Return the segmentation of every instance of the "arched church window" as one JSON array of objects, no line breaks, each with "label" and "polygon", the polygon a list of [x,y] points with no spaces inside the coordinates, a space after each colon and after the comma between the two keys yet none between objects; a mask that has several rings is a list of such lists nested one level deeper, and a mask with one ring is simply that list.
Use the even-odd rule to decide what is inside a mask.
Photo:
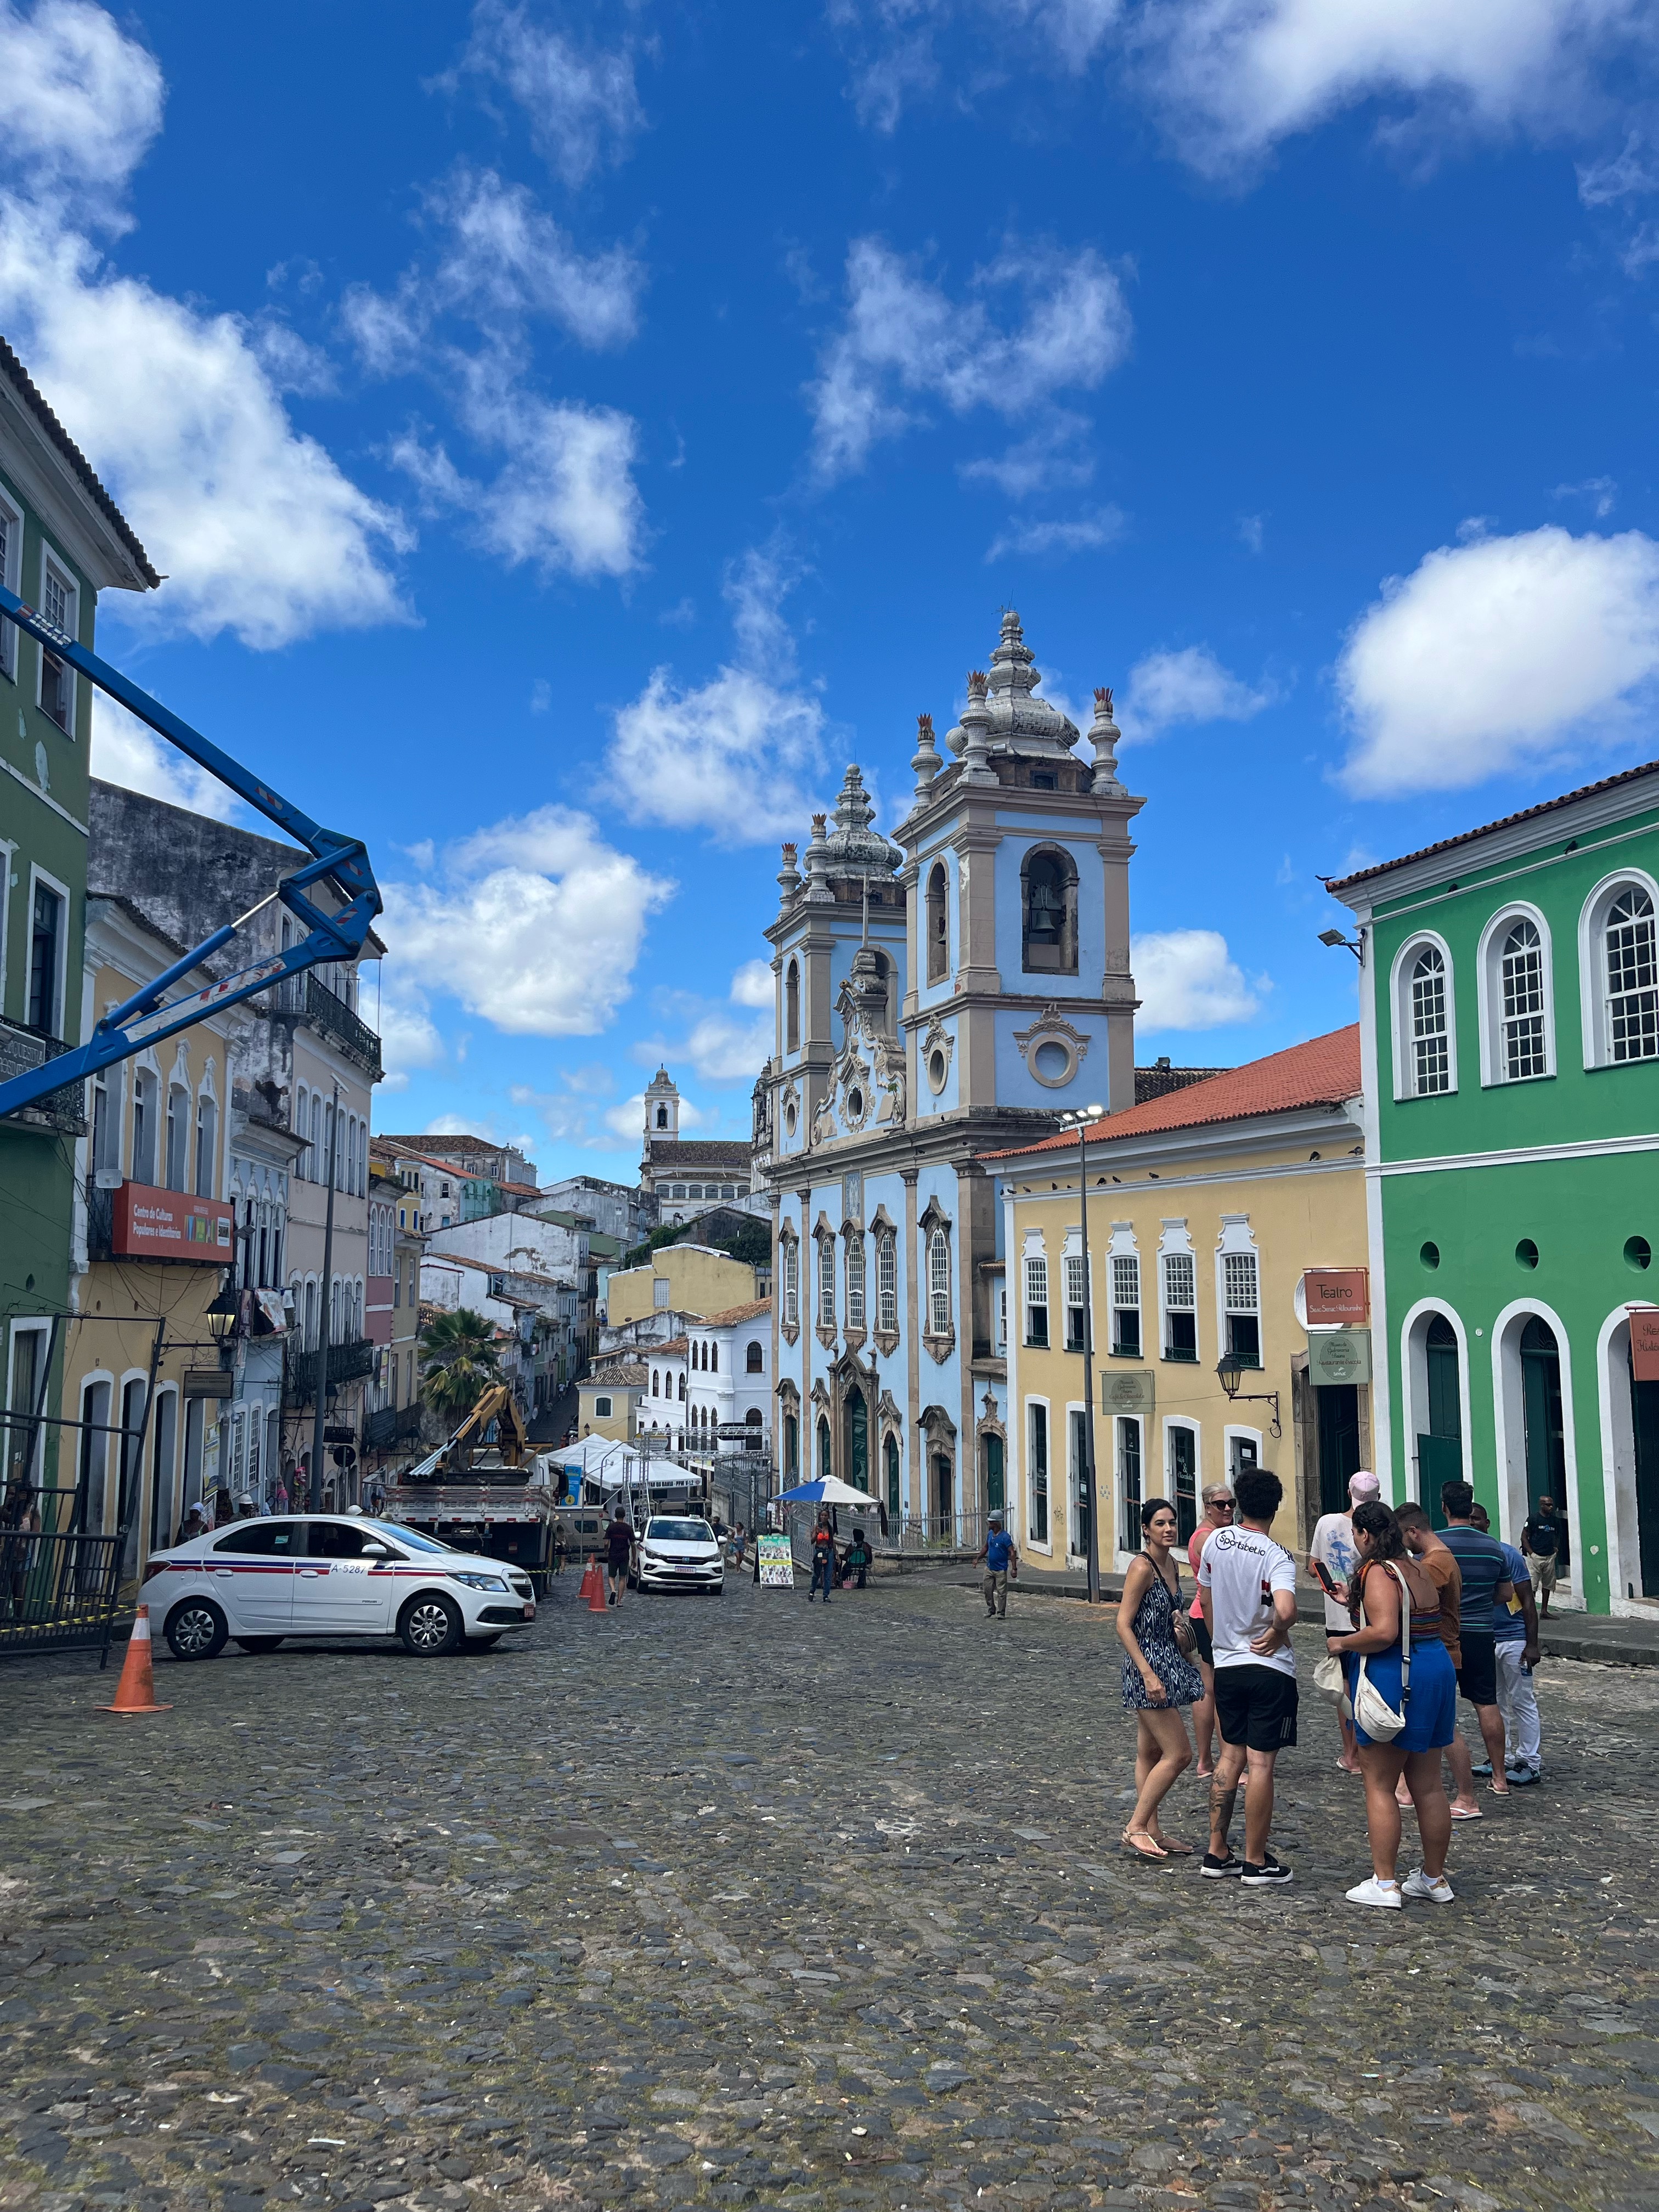
[{"label": "arched church window", "polygon": [[656,1109],[655,1127],[659,1130],[666,1130],[669,1125],[669,1118],[666,1106],[659,1103]]},{"label": "arched church window", "polygon": [[792,1053],[799,1050],[800,1042],[800,996],[799,964],[792,958],[786,971],[786,1024],[785,1049]]},{"label": "arched church window", "polygon": [[948,974],[949,948],[945,871],[942,863],[935,865],[928,878],[926,901],[927,974],[929,984],[944,981]]},{"label": "arched church window", "polygon": [[1029,854],[1022,869],[1024,968],[1028,971],[1077,972],[1077,876],[1075,866],[1065,852],[1043,848]]}]

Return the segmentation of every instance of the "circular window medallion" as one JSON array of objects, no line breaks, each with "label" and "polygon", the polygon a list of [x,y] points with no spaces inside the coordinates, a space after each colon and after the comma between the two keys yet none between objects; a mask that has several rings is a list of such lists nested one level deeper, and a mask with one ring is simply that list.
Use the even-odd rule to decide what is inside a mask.
[{"label": "circular window medallion", "polygon": [[795,1106],[793,1102],[786,1107],[784,1115],[784,1123],[786,1133],[791,1139],[794,1136],[798,1124],[798,1117]]},{"label": "circular window medallion", "polygon": [[1033,1070],[1040,1080],[1053,1086],[1061,1085],[1068,1080],[1074,1068],[1074,1057],[1066,1047],[1057,1040],[1050,1039],[1037,1045],[1032,1059]]},{"label": "circular window medallion", "polygon": [[855,1085],[848,1093],[847,1101],[849,1117],[856,1121],[862,1118],[864,1111],[864,1097],[861,1090]]},{"label": "circular window medallion", "polygon": [[1420,1247],[1419,1258],[1423,1267],[1431,1271],[1437,1270],[1440,1264],[1440,1252],[1437,1244],[1431,1241],[1425,1241]]},{"label": "circular window medallion", "polygon": [[1522,1238],[1517,1242],[1515,1250],[1516,1261],[1525,1270],[1534,1270],[1539,1263],[1539,1250],[1535,1243],[1530,1238]]},{"label": "circular window medallion", "polygon": [[936,1048],[928,1059],[927,1070],[930,1085],[935,1094],[941,1092],[945,1086],[948,1072],[948,1061],[944,1049]]},{"label": "circular window medallion", "polygon": [[1636,1234],[1626,1240],[1623,1249],[1626,1264],[1636,1272],[1644,1272],[1650,1267],[1652,1256],[1651,1248],[1648,1239]]}]

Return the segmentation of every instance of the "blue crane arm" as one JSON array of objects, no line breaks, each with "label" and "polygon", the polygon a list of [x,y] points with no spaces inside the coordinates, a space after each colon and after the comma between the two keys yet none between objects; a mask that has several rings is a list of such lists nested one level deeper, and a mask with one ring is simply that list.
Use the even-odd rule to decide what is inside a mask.
[{"label": "blue crane arm", "polygon": [[[89,1040],[0,1084],[0,1117],[13,1113],[204,1018],[319,963],[353,959],[360,953],[382,902],[363,842],[324,827],[249,772],[157,700],[0,585],[0,614],[94,683],[313,854],[311,860],[280,880],[271,895],[295,915],[307,933],[293,945],[257,960],[178,999],[164,997],[228,945],[259,908],[219,929],[99,1022]],[[329,878],[344,896],[345,904],[331,915],[305,896],[308,886]]]}]

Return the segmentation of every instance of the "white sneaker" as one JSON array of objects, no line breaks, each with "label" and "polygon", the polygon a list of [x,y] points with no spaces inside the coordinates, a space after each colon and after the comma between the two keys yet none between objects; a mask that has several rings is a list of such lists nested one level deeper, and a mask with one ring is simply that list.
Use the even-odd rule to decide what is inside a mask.
[{"label": "white sneaker", "polygon": [[1455,1894],[1446,1876],[1429,1877],[1419,1867],[1407,1876],[1403,1885],[1403,1894],[1407,1897],[1429,1900],[1443,1905],[1455,1901]]},{"label": "white sneaker", "polygon": [[1364,1905],[1394,1909],[1401,1909],[1404,1902],[1399,1883],[1383,1883],[1373,1876],[1346,1892],[1348,1900]]}]

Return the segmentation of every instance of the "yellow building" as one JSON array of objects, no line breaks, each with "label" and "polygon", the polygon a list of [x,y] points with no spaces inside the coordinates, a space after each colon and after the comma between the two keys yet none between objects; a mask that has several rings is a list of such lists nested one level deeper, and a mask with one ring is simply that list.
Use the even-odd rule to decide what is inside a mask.
[{"label": "yellow building", "polygon": [[[70,1317],[65,1324],[64,1414],[84,1425],[64,1432],[76,1439],[76,1522],[91,1531],[130,1531],[121,1565],[124,1583],[137,1576],[148,1549],[173,1542],[185,1510],[218,1484],[218,1411],[233,1389],[233,1374],[221,1366],[207,1312],[234,1261],[234,1208],[226,1201],[229,1016],[219,1015],[107,1068],[88,1084],[88,1134],[77,1143],[77,1208]],[[88,1027],[178,957],[179,950],[125,900],[93,895],[87,902],[85,1006]],[[161,1346],[153,1404],[145,1403],[159,1326]],[[142,1451],[118,1431],[143,1431]]]},{"label": "yellow building", "polygon": [[654,1310],[668,1310],[704,1316],[753,1302],[758,1294],[754,1268],[720,1250],[692,1243],[676,1243],[655,1250],[649,1264],[611,1273],[608,1279],[605,1318],[607,1328],[614,1329],[644,1318]]},{"label": "yellow building", "polygon": [[[1286,1494],[1275,1534],[1300,1553],[1320,1512],[1346,1502],[1346,1476],[1371,1460],[1368,1329],[1306,1328],[1304,1277],[1309,1270],[1340,1271],[1313,1286],[1363,1297],[1367,1245],[1358,1030],[1351,1027],[1154,1098],[1093,1124],[1086,1133],[1089,1317],[1096,1389],[1085,1380],[1085,1291],[1077,1137],[1070,1132],[986,1160],[1003,1181],[1008,1310],[1007,1501],[1026,1571],[1075,1580],[1084,1573],[1088,1540],[1087,1448],[1092,1440],[1102,1571],[1126,1566],[1139,1545],[1139,1504],[1159,1495],[1176,1504],[1183,1540],[1193,1530],[1203,1490],[1254,1463],[1279,1474]],[[1004,1504],[987,1488],[982,1510]]]},{"label": "yellow building", "polygon": [[616,1360],[584,1379],[579,1386],[578,1440],[592,1434],[614,1441],[633,1442],[640,1432],[639,1411],[647,1385],[648,1370],[631,1361]]}]

